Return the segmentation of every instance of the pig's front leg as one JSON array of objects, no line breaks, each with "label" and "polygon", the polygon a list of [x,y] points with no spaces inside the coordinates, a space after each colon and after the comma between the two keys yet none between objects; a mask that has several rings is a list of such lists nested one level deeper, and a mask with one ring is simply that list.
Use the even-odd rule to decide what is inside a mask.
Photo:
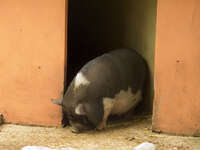
[{"label": "pig's front leg", "polygon": [[96,128],[97,130],[101,130],[105,129],[107,124],[107,120],[112,111],[112,109],[114,105],[114,99],[108,98],[104,98],[103,101],[104,109],[104,113],[102,121]]}]

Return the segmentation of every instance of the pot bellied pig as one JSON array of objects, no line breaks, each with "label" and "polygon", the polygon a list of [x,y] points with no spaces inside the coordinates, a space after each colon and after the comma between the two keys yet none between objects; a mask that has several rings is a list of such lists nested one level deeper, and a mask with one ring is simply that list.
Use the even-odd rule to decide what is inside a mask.
[{"label": "pot bellied pig", "polygon": [[[120,115],[125,113],[136,106],[142,99],[142,94],[146,76],[147,66],[145,61],[136,51],[128,49],[118,49],[102,55],[90,61],[85,65],[81,69],[74,78],[70,84],[62,100],[52,100],[52,102],[62,105],[63,115],[63,120],[68,119],[70,124],[72,127],[72,132],[79,132],[90,129],[104,129],[106,126],[107,119],[109,115]],[[65,126],[65,120],[61,123]]]}]

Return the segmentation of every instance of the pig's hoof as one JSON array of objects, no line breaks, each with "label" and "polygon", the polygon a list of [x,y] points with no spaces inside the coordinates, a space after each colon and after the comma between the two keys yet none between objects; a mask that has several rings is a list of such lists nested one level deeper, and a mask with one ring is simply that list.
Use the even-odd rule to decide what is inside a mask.
[{"label": "pig's hoof", "polygon": [[106,123],[104,122],[100,124],[96,127],[97,128],[95,129],[100,131],[101,130],[105,130],[106,126]]},{"label": "pig's hoof", "polygon": [[102,129],[98,128],[95,128],[95,131],[100,132],[101,131],[105,131],[105,128],[100,128]]}]

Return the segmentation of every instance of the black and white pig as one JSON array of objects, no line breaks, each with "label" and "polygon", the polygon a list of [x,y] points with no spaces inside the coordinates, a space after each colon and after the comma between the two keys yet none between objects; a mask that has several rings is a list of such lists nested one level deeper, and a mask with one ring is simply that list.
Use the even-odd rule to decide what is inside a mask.
[{"label": "black and white pig", "polygon": [[77,74],[69,86],[62,100],[52,100],[52,102],[62,105],[63,115],[63,119],[62,123],[64,127],[66,123],[65,120],[67,119],[72,127],[72,131],[77,133],[83,131],[91,129],[104,129],[106,126],[107,119],[109,115],[120,115],[125,113],[134,108],[142,99],[142,94],[146,76],[147,66],[145,61],[136,51],[128,49],[118,49],[105,54],[94,59],[90,61],[85,65],[82,68]]}]

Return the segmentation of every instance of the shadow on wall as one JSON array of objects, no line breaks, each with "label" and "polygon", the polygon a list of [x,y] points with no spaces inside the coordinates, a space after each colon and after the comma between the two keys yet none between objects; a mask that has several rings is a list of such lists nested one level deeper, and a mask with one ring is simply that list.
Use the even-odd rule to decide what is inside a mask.
[{"label": "shadow on wall", "polygon": [[132,48],[137,50],[141,54],[142,54],[147,61],[150,69],[150,78],[148,86],[148,91],[146,95],[145,110],[150,111],[152,110],[153,92],[153,80],[154,60],[155,38],[156,10],[157,7],[156,0],[128,0],[124,1],[118,0],[104,0],[98,1],[84,0],[70,0],[69,3],[69,11],[68,34],[68,51],[67,86],[78,71],[85,63],[99,55],[110,50],[117,48]]}]

